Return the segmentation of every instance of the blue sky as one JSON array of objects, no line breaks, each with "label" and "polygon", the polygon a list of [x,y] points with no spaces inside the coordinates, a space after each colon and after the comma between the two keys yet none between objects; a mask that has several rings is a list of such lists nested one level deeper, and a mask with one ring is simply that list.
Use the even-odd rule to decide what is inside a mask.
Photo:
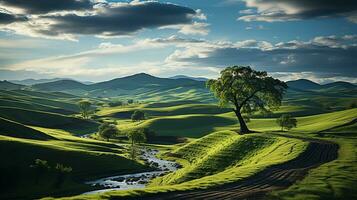
[{"label": "blue sky", "polygon": [[268,71],[272,76],[286,80],[305,78],[322,83],[340,80],[353,82],[357,82],[357,9],[357,3],[353,1],[293,0],[289,1],[275,0],[237,0],[145,1],[65,0],[52,1],[44,0],[13,1],[9,0],[0,0],[0,79],[15,79],[63,77],[89,81],[101,81],[142,72],[148,73],[162,77],[167,77],[180,74],[204,77],[216,77],[222,68],[232,65],[249,65],[258,70]]}]

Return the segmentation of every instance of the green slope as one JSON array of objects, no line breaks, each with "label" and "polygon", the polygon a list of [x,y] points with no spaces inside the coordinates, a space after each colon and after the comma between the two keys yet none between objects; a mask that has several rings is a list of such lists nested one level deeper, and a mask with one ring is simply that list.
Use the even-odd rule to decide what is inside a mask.
[{"label": "green slope", "polygon": [[8,107],[0,107],[0,117],[17,122],[28,125],[45,127],[50,128],[54,128],[66,130],[71,132],[75,134],[86,134],[94,132],[97,130],[98,124],[94,122],[80,119],[72,117],[68,117],[64,115],[57,114],[39,111],[30,110]]},{"label": "green slope", "polygon": [[19,123],[5,119],[0,117],[0,135],[10,136],[13,137],[30,139],[45,140],[52,139],[54,138],[42,132],[25,126]]}]

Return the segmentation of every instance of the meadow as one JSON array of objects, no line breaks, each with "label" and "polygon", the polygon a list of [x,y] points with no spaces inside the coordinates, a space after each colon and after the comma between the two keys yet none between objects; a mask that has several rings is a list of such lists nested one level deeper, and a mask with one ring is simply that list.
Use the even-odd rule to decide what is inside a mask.
[{"label": "meadow", "polygon": [[[1,179],[1,199],[30,199],[39,198],[84,199],[171,198],[175,195],[189,196],[200,191],[208,191],[202,194],[217,198],[218,193],[214,188],[223,188],[229,192],[231,186],[237,183],[242,184],[280,166],[287,166],[307,154],[316,141],[337,145],[336,158],[310,167],[300,175],[301,179],[293,181],[286,186],[266,192],[266,198],[275,199],[352,199],[357,197],[354,186],[357,182],[357,128],[356,124],[357,110],[349,105],[357,100],[356,89],[334,87],[314,90],[289,89],[281,107],[269,114],[254,113],[247,124],[255,133],[241,135],[237,133],[239,125],[230,105],[219,107],[213,96],[198,83],[189,81],[183,86],[179,81],[172,82],[165,80],[148,81],[160,86],[147,86],[135,78],[136,84],[114,89],[112,83],[106,83],[89,86],[62,88],[55,84],[35,86],[31,89],[0,90],[0,154],[3,160],[0,167]],[[81,194],[99,188],[88,185],[85,181],[113,175],[127,174],[155,170],[141,159],[131,159],[130,150],[126,136],[128,132],[145,128],[154,132],[157,140],[141,145],[160,151],[159,158],[178,162],[182,167],[176,171],[154,178],[142,189],[121,190],[85,195]],[[97,135],[98,127],[104,122],[114,123],[121,133],[108,141]],[[290,114],[297,118],[297,128],[282,132],[275,119],[283,114]],[[77,103],[84,98],[92,102],[90,119],[82,119]],[[146,114],[146,120],[132,121],[131,116],[138,109]],[[59,165],[72,169],[68,174],[57,170]],[[134,102],[121,105],[110,105],[116,102],[125,102],[131,98]],[[269,186],[274,184],[278,177],[263,183]],[[44,166],[36,165],[36,159],[47,162]],[[59,185],[58,181],[59,175],[63,175]],[[170,137],[170,142],[163,142]]]}]

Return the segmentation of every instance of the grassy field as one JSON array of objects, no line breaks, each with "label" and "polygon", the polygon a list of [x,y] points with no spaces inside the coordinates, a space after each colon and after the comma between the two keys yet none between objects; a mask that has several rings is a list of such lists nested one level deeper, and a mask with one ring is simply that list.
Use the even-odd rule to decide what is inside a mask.
[{"label": "grassy field", "polygon": [[[110,142],[86,138],[81,138],[77,136],[95,133],[101,121],[116,121],[122,135],[133,129],[148,128],[154,131],[157,136],[188,137],[188,143],[172,145],[149,145],[162,151],[160,155],[164,158],[178,161],[184,166],[177,171],[155,179],[144,189],[121,191],[115,191],[94,195],[84,195],[69,197],[71,199],[111,199],[117,197],[130,197],[158,193],[209,188],[245,179],[273,165],[283,163],[295,158],[307,149],[308,143],[298,139],[282,137],[272,134],[280,131],[275,118],[284,113],[290,113],[298,118],[298,127],[282,134],[328,140],[338,143],[340,147],[338,159],[312,170],[306,178],[287,189],[272,193],[270,197],[276,199],[353,199],[355,194],[353,186],[357,183],[356,129],[357,109],[345,109],[347,100],[354,101],[354,97],[344,95],[343,99],[314,92],[307,97],[299,97],[300,93],[294,93],[291,98],[287,98],[280,109],[267,116],[255,113],[247,126],[258,133],[243,135],[238,135],[235,131],[239,128],[236,117],[230,108],[217,107],[212,100],[201,102],[208,94],[194,89],[190,90],[177,88],[163,91],[147,90],[142,93],[137,92],[136,97],[141,96],[148,101],[123,106],[107,107],[106,102],[132,98],[132,94],[124,94],[118,98],[100,98],[92,99],[93,103],[104,103],[93,116],[93,119],[85,120],[78,117],[77,102],[82,98],[59,92],[40,92],[20,90],[8,91],[0,91],[0,155],[3,161],[0,167],[1,185],[5,192],[0,195],[0,199],[19,198],[35,198],[48,196],[61,197],[70,196],[94,189],[82,182],[115,174],[124,174],[151,170],[139,160],[133,161],[129,159],[128,150],[114,143],[126,144],[128,142],[115,139]],[[53,187],[56,180],[56,173],[50,170],[40,174],[32,166],[36,159],[46,160],[52,168],[58,163],[72,168],[72,172],[66,177],[61,187]],[[135,110],[142,110],[148,115],[146,120],[134,122],[129,118]]]},{"label": "grassy field", "polygon": [[[307,143],[300,140],[275,137],[265,133],[280,130],[275,124],[275,119],[254,119],[248,124],[252,129],[264,132],[241,136],[230,130],[229,126],[224,130],[213,133],[184,145],[170,150],[167,156],[184,164],[183,168],[175,172],[153,180],[150,186],[143,190],[116,191],[95,195],[77,196],[69,199],[105,199],[118,197],[133,196],[155,193],[202,188],[207,188],[246,178],[262,170],[266,167],[292,159],[304,151]],[[325,132],[323,139],[337,142],[340,146],[338,159],[330,163],[325,164],[315,169],[302,181],[285,190],[271,194],[272,199],[343,199],[350,197],[355,197],[354,186],[356,182],[356,164],[357,160],[355,150],[356,144],[351,131],[350,139],[335,132],[347,133],[356,126],[348,123],[357,117],[357,109],[348,110],[298,118],[299,127],[289,132],[284,132],[283,134],[305,137],[319,137],[317,132]],[[234,118],[227,113],[219,116],[227,118]],[[332,138],[329,134],[334,133]],[[346,129],[342,128],[346,124]]]},{"label": "grassy field", "polygon": [[[140,163],[134,162],[127,158],[127,150],[121,148],[111,143],[102,142],[94,140],[75,137],[66,131],[44,128],[34,127],[30,128],[22,125],[16,124],[17,133],[34,134],[39,137],[26,138],[15,135],[7,136],[0,136],[0,152],[2,159],[1,171],[2,177],[1,184],[6,193],[1,193],[1,198],[33,198],[45,195],[49,193],[62,196],[67,194],[76,193],[80,191],[86,191],[90,188],[82,183],[83,181],[97,177],[115,174],[143,171],[150,169]],[[59,163],[65,166],[70,166],[73,170],[63,187],[58,188],[53,186],[56,177],[50,173],[42,173],[37,183],[33,181],[37,179],[35,170],[30,167],[36,159],[46,160],[52,167]],[[1,130],[0,135],[3,135],[3,130]],[[19,194],[19,188],[27,188],[21,189]]]},{"label": "grassy field", "polygon": [[[114,174],[123,174],[144,171],[151,169],[140,162],[129,160],[128,150],[112,143],[77,137],[75,135],[89,134],[97,131],[98,123],[94,121],[81,119],[64,113],[60,114],[53,110],[66,109],[74,111],[78,109],[74,102],[76,97],[61,93],[49,93],[47,98],[55,98],[56,101],[43,98],[46,93],[27,91],[9,91],[1,96],[2,100],[10,97],[16,99],[11,106],[0,100],[0,155],[2,159],[0,170],[2,191],[0,195],[0,199],[10,199],[15,198],[19,199],[28,198],[32,199],[45,196],[49,194],[62,196],[69,195],[91,190],[93,188],[84,184],[84,180],[91,180],[97,177],[101,177]],[[55,170],[57,164],[72,168],[72,170],[59,187],[56,183],[59,175]],[[41,172],[30,166],[35,164],[35,159],[40,159],[48,162],[50,169],[41,171]],[[20,100],[25,103],[19,103]]]}]

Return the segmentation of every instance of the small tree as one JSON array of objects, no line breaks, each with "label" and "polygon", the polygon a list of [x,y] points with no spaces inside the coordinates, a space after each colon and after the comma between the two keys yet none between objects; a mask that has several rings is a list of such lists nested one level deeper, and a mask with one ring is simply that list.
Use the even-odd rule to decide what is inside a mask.
[{"label": "small tree", "polygon": [[140,144],[146,142],[147,139],[144,132],[144,129],[135,129],[137,130],[133,130],[129,132],[128,131],[127,137],[128,137],[131,144],[131,157],[134,161],[135,157],[135,153],[136,149],[135,148],[135,144]]},{"label": "small tree", "polygon": [[353,108],[357,108],[357,102],[351,102],[348,107],[348,108],[352,109]]},{"label": "small tree", "polygon": [[91,106],[91,102],[87,100],[83,100],[79,102],[78,105],[83,118],[86,119],[89,117],[90,108]]},{"label": "small tree", "polygon": [[224,105],[228,102],[234,106],[233,110],[237,117],[240,124],[240,133],[249,133],[250,131],[247,126],[242,115],[242,111],[249,114],[255,111],[269,112],[270,110],[278,108],[280,105],[285,91],[287,87],[286,83],[268,76],[266,71],[256,71],[248,67],[234,66],[224,69],[220,74],[222,75],[217,79],[212,79],[207,81],[207,86],[219,100],[220,105]]},{"label": "small tree", "polygon": [[130,99],[128,100],[127,101],[128,104],[133,104],[134,102],[134,100],[132,99]]},{"label": "small tree", "polygon": [[137,121],[144,120],[146,118],[146,114],[142,111],[138,110],[136,110],[131,116],[132,121]]},{"label": "small tree", "polygon": [[120,106],[124,105],[125,104],[121,101],[117,101],[115,102],[111,102],[107,104],[111,107]]},{"label": "small tree", "polygon": [[143,128],[143,130],[142,130],[145,136],[147,141],[153,140],[156,136],[156,135],[155,131],[148,128]]},{"label": "small tree", "polygon": [[117,125],[107,123],[107,122],[104,123],[99,126],[98,132],[101,137],[107,139],[105,140],[109,141],[109,139],[114,137],[114,136],[119,134],[119,129],[115,126]]},{"label": "small tree", "polygon": [[39,159],[36,159],[33,165],[30,165],[30,167],[35,169],[36,171],[36,176],[35,181],[36,185],[38,183],[41,176],[46,173],[50,170],[50,165],[49,167],[48,161]]},{"label": "small tree", "polygon": [[288,131],[289,130],[297,126],[297,120],[290,115],[288,114],[283,114],[279,119],[278,117],[276,121],[279,126],[280,126],[283,132],[285,127]]},{"label": "small tree", "polygon": [[66,178],[69,174],[70,173],[72,172],[72,168],[67,166],[65,166],[62,164],[57,163],[57,164],[54,169],[56,173],[56,177],[55,186],[57,188],[61,187],[64,182]]}]

